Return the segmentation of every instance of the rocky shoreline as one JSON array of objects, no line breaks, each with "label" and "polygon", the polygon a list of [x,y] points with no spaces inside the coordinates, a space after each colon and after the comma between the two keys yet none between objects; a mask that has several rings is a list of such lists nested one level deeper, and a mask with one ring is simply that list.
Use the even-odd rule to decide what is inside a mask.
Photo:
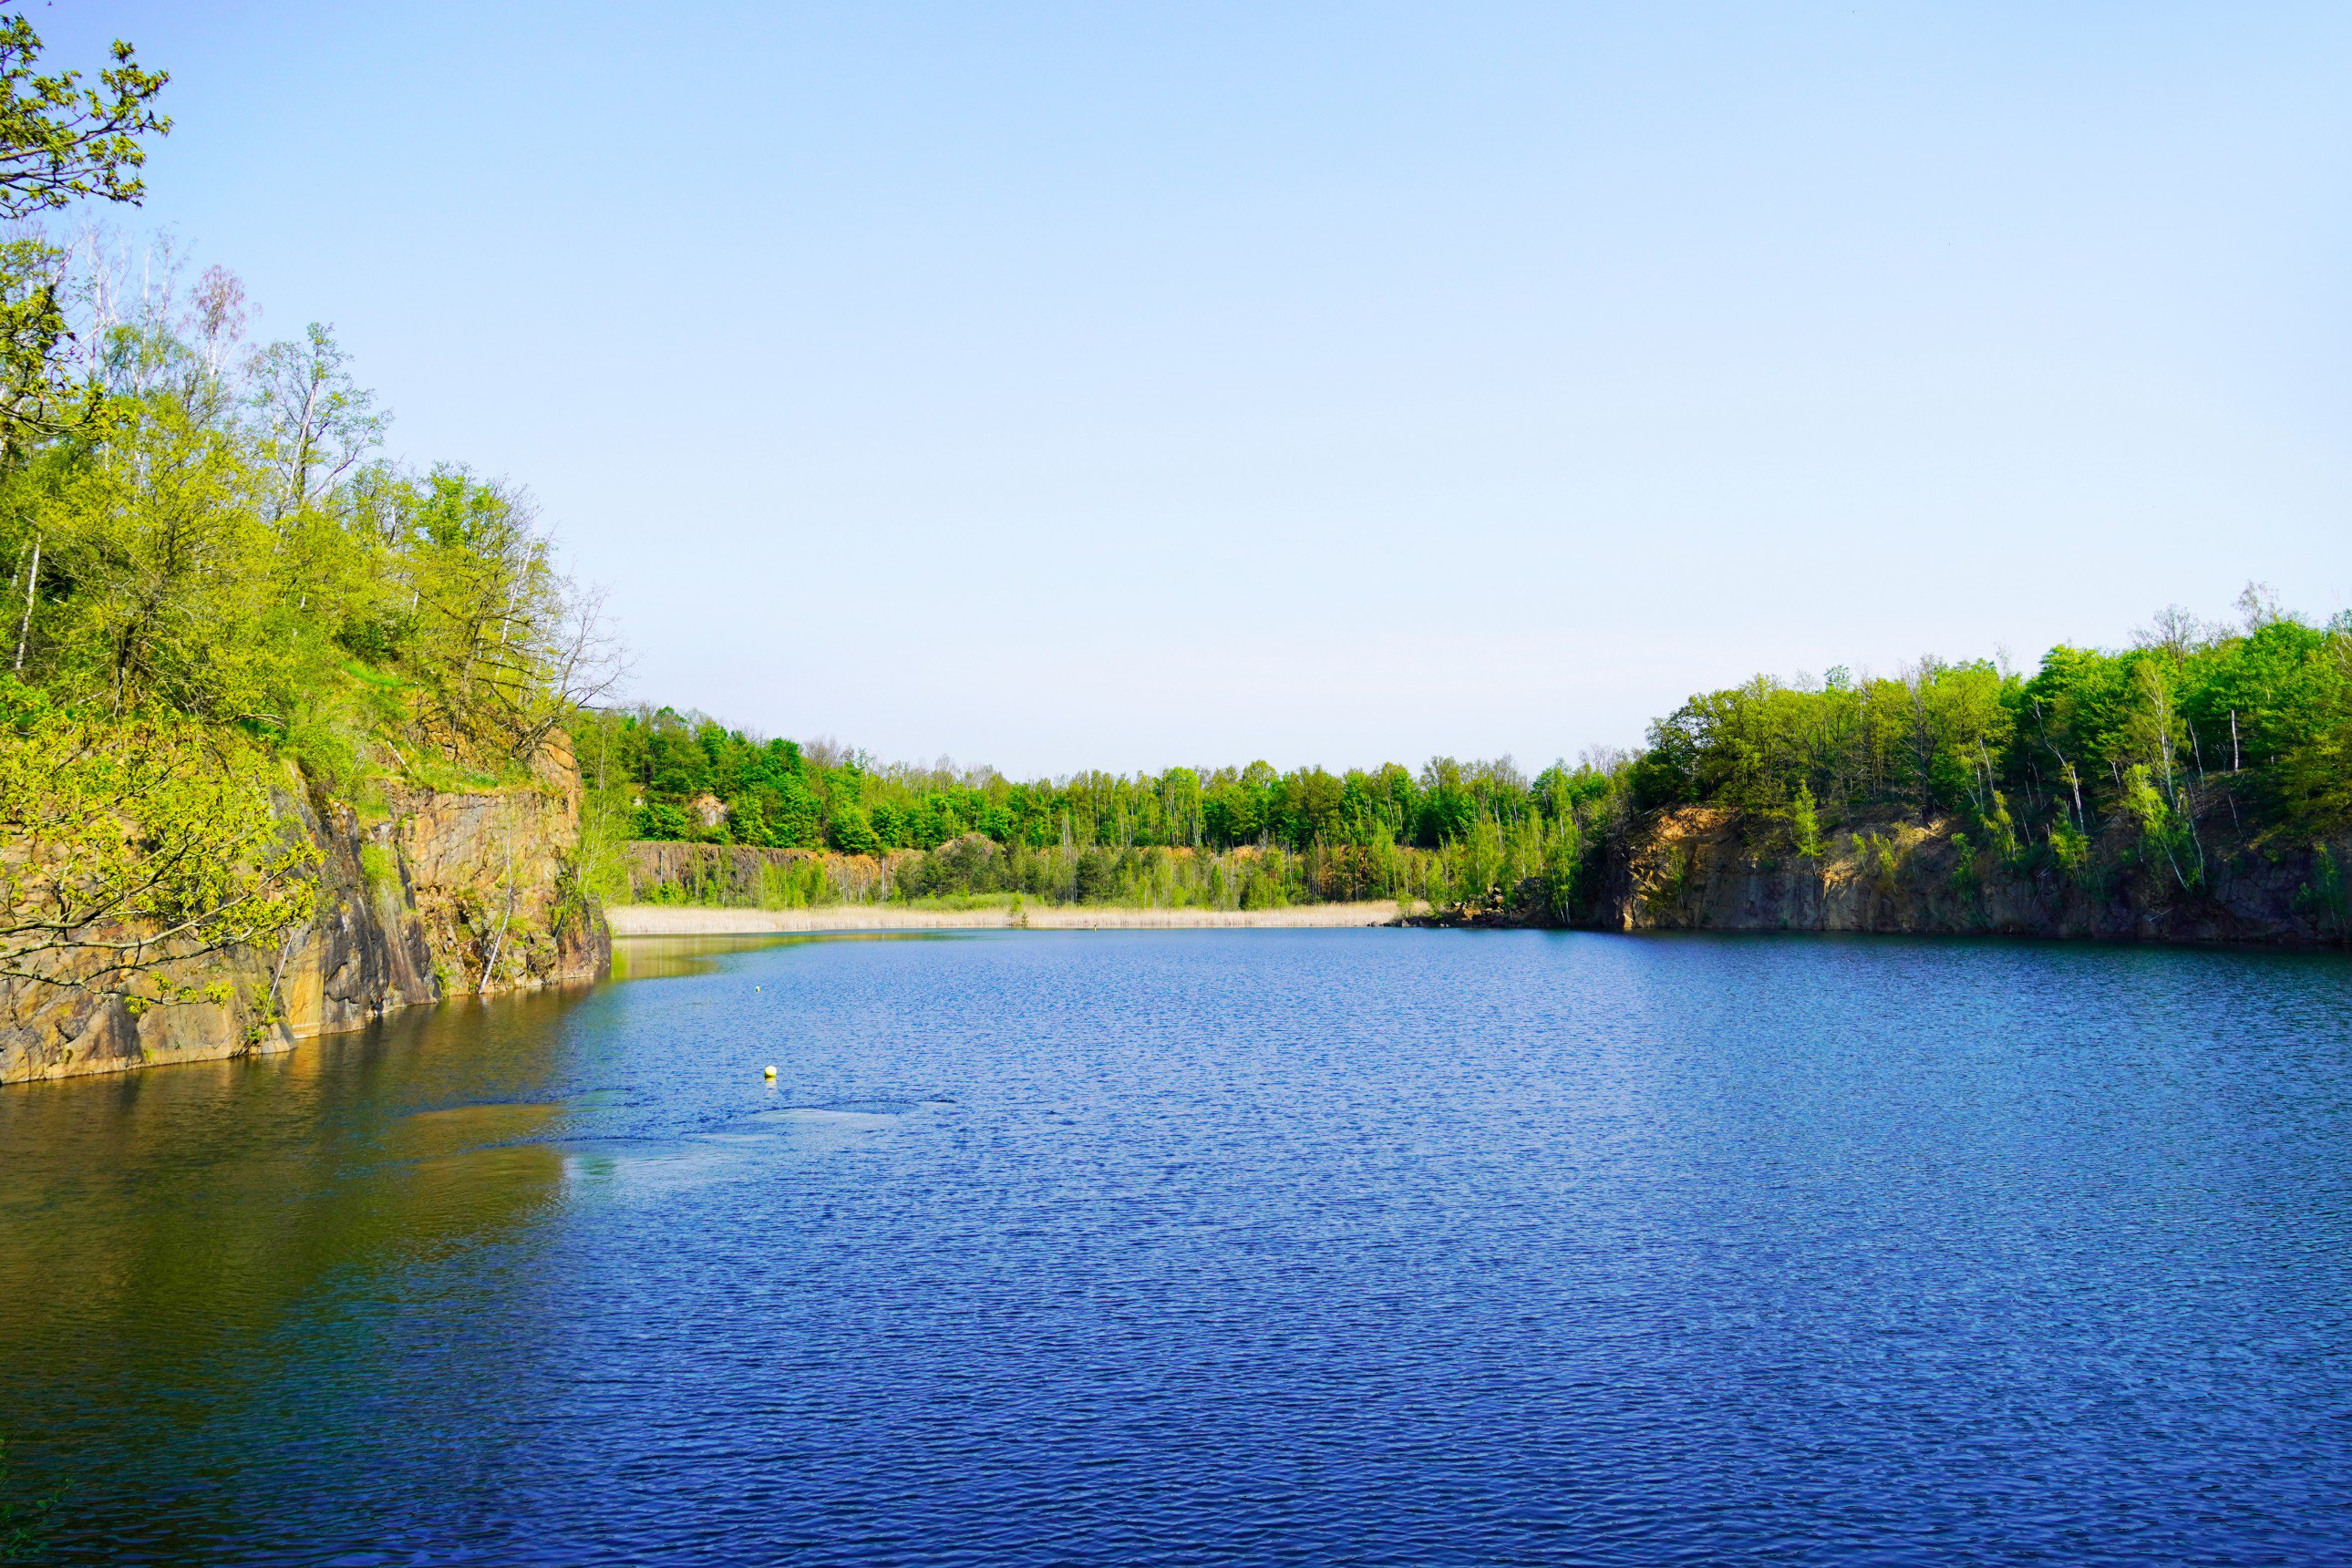
[{"label": "rocky shoreline", "polygon": [[1406,924],[1491,929],[1565,928],[1634,932],[1684,931],[1863,932],[2006,936],[2198,945],[2252,945],[2308,949],[2347,946],[2352,940],[2352,918],[2341,869],[2352,857],[2352,844],[2280,845],[2237,839],[2212,842],[2198,885],[2185,889],[2168,869],[2137,862],[2118,827],[2074,875],[2023,857],[2012,861],[1971,845],[1957,818],[1861,820],[1825,835],[1820,856],[1795,854],[1778,825],[1716,808],[1685,807],[1659,813],[1626,832],[1603,851],[1600,881],[1563,916],[1535,881],[1456,907],[1405,919]]},{"label": "rocky shoreline", "polygon": [[312,795],[289,767],[277,808],[319,847],[320,894],[316,916],[278,947],[236,950],[184,962],[178,978],[225,986],[227,999],[134,1008],[122,1001],[50,983],[13,981],[0,986],[0,1084],[121,1071],[150,1065],[282,1051],[310,1037],[360,1028],[387,1013],[462,994],[487,994],[591,981],[610,969],[610,938],[598,910],[568,888],[566,869],[580,838],[580,782],[567,749],[558,740],[529,784],[475,792],[389,785],[383,814],[364,821],[349,804]]}]

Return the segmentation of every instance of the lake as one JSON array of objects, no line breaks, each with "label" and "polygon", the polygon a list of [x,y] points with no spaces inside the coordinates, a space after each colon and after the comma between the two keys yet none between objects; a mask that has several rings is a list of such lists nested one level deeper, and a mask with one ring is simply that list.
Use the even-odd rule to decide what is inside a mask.
[{"label": "lake", "polygon": [[278,1057],[0,1090],[0,1418],[19,1496],[60,1487],[53,1544],[69,1563],[2295,1563],[2342,1560],[2352,1534],[2352,966],[2337,956],[1877,939],[1265,930],[637,943],[625,978],[576,994],[445,1005]]}]

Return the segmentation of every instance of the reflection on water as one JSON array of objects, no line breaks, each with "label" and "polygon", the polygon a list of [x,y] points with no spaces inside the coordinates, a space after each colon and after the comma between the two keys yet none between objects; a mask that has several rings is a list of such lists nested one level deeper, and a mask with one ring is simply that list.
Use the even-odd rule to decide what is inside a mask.
[{"label": "reflection on water", "polygon": [[[564,1159],[545,1139],[562,1126],[555,1023],[573,999],[551,995],[407,1012],[364,1037],[248,1060],[192,1064],[1,1095],[0,1351],[13,1428],[75,1462],[50,1469],[68,1485],[65,1520],[88,1523],[113,1469],[131,1468],[168,1527],[146,1544],[163,1561],[216,1531],[234,1535],[247,1507],[236,1480],[257,1438],[291,1436],[288,1424],[343,1417],[331,1391],[362,1394],[373,1358],[397,1354],[403,1328],[373,1320],[352,1283],[385,1275],[465,1271],[467,1259],[515,1246],[560,1193]],[[299,1412],[272,1407],[287,1380],[318,1384]],[[497,1288],[530,1292],[529,1269],[505,1268]],[[341,1303],[325,1321],[314,1310],[322,1300]]]},{"label": "reflection on water", "polygon": [[614,939],[612,972],[614,980],[671,978],[714,973],[725,958],[765,950],[816,943],[957,942],[969,934],[952,930],[634,936]]},{"label": "reflection on water", "polygon": [[712,973],[719,967],[717,961],[724,957],[812,941],[809,935],[798,933],[781,933],[771,935],[704,935],[625,937],[614,940],[612,973],[614,980],[670,978]]},{"label": "reflection on water", "polygon": [[2352,966],[2335,957],[1919,942],[1294,931],[677,939],[627,944],[635,984],[426,1010],[287,1055],[0,1092],[0,1420],[37,1486],[65,1484],[59,1559],[70,1563],[2028,1562],[2326,1561],[2352,1533]]}]

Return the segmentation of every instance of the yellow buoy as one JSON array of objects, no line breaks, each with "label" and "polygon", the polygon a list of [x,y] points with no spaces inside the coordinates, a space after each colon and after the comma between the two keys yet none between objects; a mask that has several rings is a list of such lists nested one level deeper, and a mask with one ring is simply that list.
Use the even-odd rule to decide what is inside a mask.
[{"label": "yellow buoy", "polygon": [[772,1064],[764,1069],[763,1077],[772,1080],[777,1077],[777,1068]]}]

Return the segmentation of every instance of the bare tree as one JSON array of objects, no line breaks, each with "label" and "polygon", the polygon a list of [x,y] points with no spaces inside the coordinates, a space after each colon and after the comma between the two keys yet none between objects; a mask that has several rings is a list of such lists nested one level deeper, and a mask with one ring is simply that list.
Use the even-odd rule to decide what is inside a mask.
[{"label": "bare tree", "polygon": [[2252,634],[2266,626],[2291,618],[2281,606],[2273,591],[2268,584],[2249,581],[2235,602],[2248,633]]},{"label": "bare tree", "polygon": [[2134,629],[2135,646],[2143,648],[2161,650],[2177,658],[2183,658],[2220,635],[2223,628],[2210,626],[2179,605],[2168,605],[2154,616],[2148,625]]},{"label": "bare tree", "polygon": [[191,294],[187,322],[207,376],[224,378],[232,367],[232,358],[257,309],[250,304],[243,281],[220,266],[207,267]]},{"label": "bare tree", "polygon": [[522,760],[535,755],[551,732],[581,710],[600,704],[623,685],[631,671],[625,649],[607,608],[608,592],[600,585],[583,585],[567,577],[558,586],[559,620],[544,631],[535,716],[527,710],[511,743],[512,753]]},{"label": "bare tree", "polygon": [[390,416],[375,409],[373,395],[358,386],[348,370],[348,355],[333,340],[331,326],[315,322],[307,327],[303,340],[277,342],[259,352],[252,362],[253,400],[265,424],[265,451],[278,479],[277,516],[306,508],[357,466],[381,441]]}]

